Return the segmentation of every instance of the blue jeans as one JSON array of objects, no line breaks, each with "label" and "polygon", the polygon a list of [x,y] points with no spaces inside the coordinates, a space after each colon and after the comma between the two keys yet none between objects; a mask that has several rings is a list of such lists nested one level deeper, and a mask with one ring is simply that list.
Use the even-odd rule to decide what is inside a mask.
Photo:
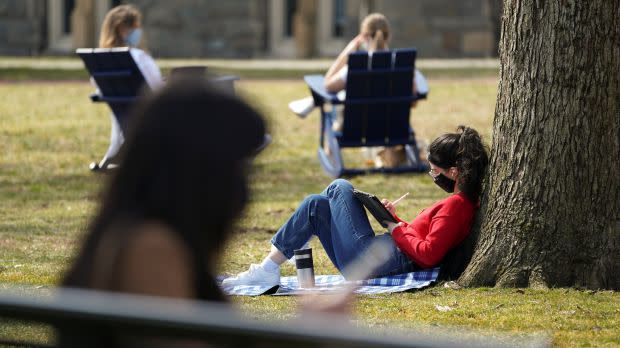
[{"label": "blue jeans", "polygon": [[372,276],[379,276],[397,274],[409,272],[419,268],[404,254],[397,247],[390,234],[375,235],[368,220],[365,209],[353,195],[353,187],[348,181],[341,179],[336,179],[320,194],[316,194],[306,197],[289,219],[278,231],[271,240],[272,244],[288,258],[292,258],[294,250],[300,248],[314,235],[318,237],[331,261],[342,272],[345,267],[365,251],[374,239],[385,239],[390,247],[390,253],[389,260],[382,265],[374,272]]}]

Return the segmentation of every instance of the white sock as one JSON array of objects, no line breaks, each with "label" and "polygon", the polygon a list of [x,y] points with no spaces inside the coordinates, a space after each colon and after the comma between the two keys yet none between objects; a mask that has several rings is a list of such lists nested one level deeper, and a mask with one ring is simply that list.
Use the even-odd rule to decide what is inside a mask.
[{"label": "white sock", "polygon": [[259,266],[264,270],[270,273],[274,273],[279,272],[280,265],[273,261],[270,257],[266,257]]}]

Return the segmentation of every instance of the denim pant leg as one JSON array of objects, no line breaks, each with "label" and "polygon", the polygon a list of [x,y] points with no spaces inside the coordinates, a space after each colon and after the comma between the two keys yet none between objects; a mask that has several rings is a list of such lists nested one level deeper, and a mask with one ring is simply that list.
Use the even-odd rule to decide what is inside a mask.
[{"label": "denim pant leg", "polygon": [[[329,208],[328,198],[326,196],[315,194],[306,197],[291,216],[272,238],[270,242],[288,258],[292,258],[294,250],[300,248],[309,240],[312,235],[317,235],[329,233],[330,229],[331,214]],[[325,248],[329,255],[332,248],[328,246]]]},{"label": "denim pant leg", "polygon": [[331,215],[331,246],[333,249],[334,257],[333,261],[337,268],[341,271],[367,249],[375,236],[375,234],[370,224],[364,207],[353,195],[353,187],[348,181],[341,179],[337,179],[330,184],[323,192],[322,194],[328,197]]},{"label": "denim pant leg", "polygon": [[294,250],[301,247],[312,235],[316,235],[321,242],[329,258],[340,271],[366,249],[374,236],[374,232],[371,227],[363,207],[357,199],[353,197],[351,184],[344,180],[338,179],[331,184],[320,194],[306,197],[290,218],[278,231],[271,240],[272,244],[288,258],[292,257]]}]

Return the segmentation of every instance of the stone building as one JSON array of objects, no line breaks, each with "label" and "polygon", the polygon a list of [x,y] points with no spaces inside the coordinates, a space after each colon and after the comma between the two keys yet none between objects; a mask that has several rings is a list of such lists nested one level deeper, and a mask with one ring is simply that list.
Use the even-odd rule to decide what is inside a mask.
[{"label": "stone building", "polygon": [[282,58],[334,56],[358,33],[360,19],[370,12],[382,12],[390,19],[393,31],[392,47],[418,47],[421,57],[495,57],[499,36],[500,0],[228,0],[224,1],[206,0],[135,0],[131,1],[113,0],[0,0],[0,55],[70,54],[76,47],[96,47],[100,26],[107,11],[118,4],[130,2],[138,6],[144,14],[144,26],[149,49],[156,57],[237,58],[256,58],[261,57]]}]

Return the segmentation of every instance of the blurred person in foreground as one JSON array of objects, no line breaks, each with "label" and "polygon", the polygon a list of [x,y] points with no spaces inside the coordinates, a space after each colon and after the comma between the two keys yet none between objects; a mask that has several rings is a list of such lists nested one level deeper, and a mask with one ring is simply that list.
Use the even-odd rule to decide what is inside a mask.
[{"label": "blurred person in foreground", "polygon": [[[263,117],[250,107],[233,96],[217,92],[198,79],[185,79],[175,80],[141,102],[133,112],[127,140],[121,152],[120,166],[112,175],[103,192],[103,199],[95,217],[91,222],[80,250],[62,282],[62,286],[69,287],[197,300],[226,301],[215,280],[214,270],[218,256],[231,232],[232,225],[242,212],[248,200],[248,170],[253,156],[264,140],[265,128]],[[61,329],[61,343],[65,346],[78,346],[100,347],[152,345],[127,337],[104,331],[96,337]]]}]

